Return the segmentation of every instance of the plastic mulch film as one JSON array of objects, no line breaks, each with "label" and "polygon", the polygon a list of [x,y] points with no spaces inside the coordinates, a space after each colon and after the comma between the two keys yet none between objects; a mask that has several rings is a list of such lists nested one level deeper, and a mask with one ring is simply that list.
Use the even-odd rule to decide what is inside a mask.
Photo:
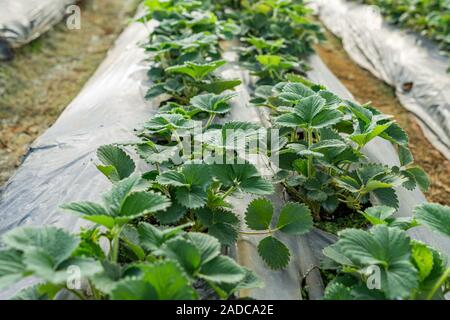
[{"label": "plastic mulch film", "polygon": [[[66,109],[54,125],[34,143],[23,164],[7,184],[0,198],[0,235],[15,227],[23,225],[54,225],[76,232],[84,223],[72,215],[63,212],[59,207],[62,203],[80,200],[97,201],[103,191],[109,188],[111,184],[94,166],[96,148],[105,144],[131,141],[135,139],[133,129],[141,127],[144,121],[157,111],[155,104],[144,99],[148,87],[146,53],[136,44],[146,39],[150,28],[135,22],[126,29],[96,73],[81,92]],[[285,270],[275,272],[268,269],[257,253],[258,238],[252,237],[243,237],[231,253],[239,262],[255,271],[265,281],[265,288],[243,292],[242,295],[262,299],[301,299],[302,288],[307,285],[310,299],[319,299],[323,292],[323,284],[317,269],[324,247],[335,241],[335,237],[315,229],[306,236],[282,238],[292,251],[291,263]],[[267,116],[261,109],[247,106],[250,78],[247,73],[231,62],[221,71],[224,77],[234,78],[239,77],[245,81],[238,89],[239,96],[233,100],[234,106],[227,120],[253,121],[268,125]],[[352,97],[316,56],[312,56],[310,63],[315,70],[309,74],[311,79],[322,83],[345,98]],[[379,140],[368,146],[367,154],[372,154],[374,162],[383,154],[383,161],[396,159],[396,153],[391,145]],[[399,195],[402,203],[401,215],[410,215],[409,206],[425,200],[419,191],[411,193],[401,190]],[[251,197],[244,194],[233,199],[235,212],[243,216]],[[270,197],[276,208],[280,208],[288,198],[282,189]],[[30,279],[0,294],[0,298],[8,298],[20,289],[34,281]],[[427,233],[416,232],[415,236],[433,245],[440,243]],[[137,162],[141,169],[149,169],[141,162]],[[450,253],[447,246],[443,252]]]},{"label": "plastic mulch film", "polygon": [[[344,99],[355,100],[351,94],[326,66],[318,56],[314,55],[310,59],[309,63],[313,69],[307,76],[313,81],[325,85],[332,91]],[[391,166],[400,166],[396,151],[391,143],[380,138],[376,138],[369,143],[361,150],[371,161]],[[411,191],[401,187],[397,187],[396,191],[400,205],[397,214],[398,217],[410,217],[414,207],[426,201],[426,199],[422,192],[417,188]],[[420,227],[409,230],[408,233],[414,238],[423,241],[440,250],[449,257],[450,255],[450,241],[445,237],[427,230],[424,228]],[[376,203],[378,199],[371,199],[372,203]]]},{"label": "plastic mulch film", "polygon": [[448,56],[440,53],[437,46],[414,33],[401,30],[384,22],[378,8],[341,0],[310,0],[311,4],[318,12],[320,18],[328,29],[342,39],[344,48],[355,61],[361,66],[396,89],[396,93],[403,106],[417,117],[428,139],[438,149],[450,160],[450,75],[446,71],[448,67]]},{"label": "plastic mulch film", "polygon": [[77,0],[0,0],[0,39],[7,43],[8,47],[18,47],[33,40],[39,36],[61,20],[65,16],[68,6],[77,2]]}]

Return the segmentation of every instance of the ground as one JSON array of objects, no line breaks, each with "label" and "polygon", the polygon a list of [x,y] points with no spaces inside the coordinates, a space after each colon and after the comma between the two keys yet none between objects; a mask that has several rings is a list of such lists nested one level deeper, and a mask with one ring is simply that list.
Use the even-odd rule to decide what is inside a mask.
[{"label": "ground", "polygon": [[410,147],[417,164],[423,167],[430,177],[431,183],[430,191],[425,194],[429,201],[450,205],[450,162],[435,148],[430,143],[425,137],[415,117],[402,106],[396,97],[393,88],[376,78],[369,72],[359,67],[345,52],[339,39],[335,37],[327,30],[326,35],[328,41],[316,47],[318,53],[330,69],[348,89],[360,103],[371,101],[374,106],[384,113],[393,115],[396,121],[405,129],[409,136],[410,142]]},{"label": "ground", "polygon": [[134,13],[137,6],[137,0],[109,0],[107,4],[100,0],[84,0],[80,2],[81,8],[81,30],[68,30],[64,21],[33,42],[15,51],[15,60],[8,62],[0,62],[0,187],[12,175],[21,162],[24,155],[35,138],[44,132],[57,118],[63,110],[79,92],[85,83],[95,71],[104,58],[106,53],[123,28],[128,24]]}]

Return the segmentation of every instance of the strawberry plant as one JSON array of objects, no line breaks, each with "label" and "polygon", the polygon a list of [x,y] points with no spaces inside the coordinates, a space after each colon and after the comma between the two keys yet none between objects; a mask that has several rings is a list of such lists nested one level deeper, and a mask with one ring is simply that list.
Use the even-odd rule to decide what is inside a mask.
[{"label": "strawberry plant", "polygon": [[305,56],[313,51],[312,47],[313,43],[323,39],[320,27],[308,18],[310,11],[304,6],[303,1],[245,1],[235,13],[243,22],[241,34],[241,40],[245,45],[240,51],[240,57],[244,66],[254,72],[259,78],[259,84],[274,83],[282,80],[287,72],[297,72],[302,73],[309,67],[298,58]]},{"label": "strawberry plant", "polygon": [[[274,86],[263,86],[258,88],[253,103],[261,107],[268,107],[273,116],[273,125],[279,127],[284,133],[287,142],[279,152],[281,175],[285,177],[281,181],[294,198],[309,204],[317,221],[333,213],[342,204],[353,210],[360,210],[369,203],[371,195],[379,203],[395,207],[399,207],[394,188],[401,185],[408,189],[413,189],[418,185],[425,191],[429,185],[428,180],[423,170],[412,164],[412,158],[407,146],[408,138],[402,129],[389,117],[380,113],[369,105],[359,105],[349,101],[342,100],[331,92],[322,87],[315,85],[308,86],[300,82],[281,82]],[[400,161],[401,167],[389,167],[368,162],[360,150],[376,137],[388,140],[397,145],[401,156]]]},{"label": "strawberry plant", "polygon": [[[417,240],[412,240],[404,230],[420,225],[424,225],[445,235],[450,238],[450,208],[435,204],[424,204],[414,208],[414,218],[409,221],[399,221],[391,218],[396,209],[385,207],[373,207],[366,211],[366,216],[375,226],[368,231],[353,229],[347,229],[339,233],[339,240],[334,244],[324,249],[324,254],[329,259],[324,262],[325,268],[337,270],[338,276],[328,284],[325,294],[325,299],[342,300],[365,299],[444,299],[444,295],[450,290],[450,271],[446,257],[436,250]],[[366,284],[371,281],[375,281],[373,288],[369,289]]]}]

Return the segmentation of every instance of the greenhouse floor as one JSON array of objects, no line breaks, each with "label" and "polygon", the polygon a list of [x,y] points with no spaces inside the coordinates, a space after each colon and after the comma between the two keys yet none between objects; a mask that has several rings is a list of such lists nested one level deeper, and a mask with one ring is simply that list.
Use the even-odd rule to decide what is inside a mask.
[{"label": "greenhouse floor", "polygon": [[62,111],[75,97],[103,60],[107,52],[119,34],[127,24],[134,13],[138,2],[134,0],[109,0],[107,7],[98,0],[86,0],[79,3],[82,5],[81,30],[68,30],[62,21],[53,29],[28,45],[16,50],[14,60],[10,62],[1,62],[0,68],[0,185],[4,184],[19,166],[31,143],[49,127],[55,121]]},{"label": "greenhouse floor", "polygon": [[369,72],[359,67],[347,54],[343,48],[339,39],[327,31],[326,31],[327,42],[316,47],[316,51],[331,70],[337,77],[347,88],[359,102],[363,103],[371,101],[381,112],[388,114],[393,115],[395,119],[408,134],[410,139],[410,147],[417,164],[423,167],[425,171],[429,174],[431,183],[430,190],[426,195],[429,201],[450,205],[450,199],[448,196],[450,192],[450,162],[436,149],[435,149],[425,137],[416,119],[411,113],[404,109],[396,97],[393,89],[389,86],[376,78]]}]

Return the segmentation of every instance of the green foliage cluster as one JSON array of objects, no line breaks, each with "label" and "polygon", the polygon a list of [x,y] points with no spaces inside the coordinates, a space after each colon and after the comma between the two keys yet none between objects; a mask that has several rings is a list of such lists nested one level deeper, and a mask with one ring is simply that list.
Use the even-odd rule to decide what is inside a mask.
[{"label": "green foliage cluster", "polygon": [[416,31],[429,38],[438,42],[443,50],[450,51],[450,1],[446,0],[358,0],[364,3],[378,6],[381,10],[382,14],[386,16],[391,23]]},{"label": "green foliage cluster", "polygon": [[[450,55],[450,0],[355,0],[359,2],[371,5],[375,5],[379,7],[382,14],[386,17],[388,22],[419,33],[425,37],[435,41],[443,51]],[[447,71],[450,72],[450,65]]]},{"label": "green foliage cluster", "polygon": [[[159,110],[137,131],[135,142],[102,146],[97,150],[98,168],[113,185],[97,202],[83,201],[64,204],[62,208],[93,224],[75,235],[54,227],[22,227],[10,231],[1,238],[4,246],[0,252],[0,289],[29,277],[37,278],[41,282],[17,294],[16,299],[54,299],[67,292],[81,299],[205,299],[204,291],[211,289],[218,298],[227,299],[241,290],[261,287],[264,283],[250,270],[241,266],[223,252],[235,245],[240,235],[260,237],[258,252],[268,267],[275,270],[284,269],[289,263],[291,252],[279,235],[296,237],[307,234],[316,222],[331,219],[336,211],[360,214],[373,226],[370,230],[346,229],[339,233],[339,241],[324,250],[324,268],[332,270],[339,275],[329,283],[325,295],[325,299],[398,299],[441,298],[449,289],[449,270],[445,257],[436,250],[410,238],[404,231],[420,225],[450,237],[450,208],[434,204],[424,204],[414,209],[414,218],[404,219],[393,217],[398,205],[395,189],[402,187],[411,190],[417,187],[426,190],[429,183],[426,174],[415,164],[408,148],[408,137],[392,118],[382,114],[369,104],[361,105],[341,99],[332,92],[303,78],[304,68],[278,68],[283,64],[311,51],[311,44],[319,37],[318,28],[306,18],[308,11],[301,1],[278,0],[248,1],[210,1],[146,0],[148,14],[141,19],[159,21],[145,47],[151,54],[149,76],[154,82],[147,95],[150,100],[159,96]],[[241,152],[248,151],[248,144],[238,148],[229,142],[239,139],[251,140],[267,129],[255,123],[222,120],[232,108],[235,95],[232,91],[241,80],[222,80],[217,71],[226,63],[221,57],[220,40],[242,36],[241,62],[261,78],[253,92],[252,105],[269,109],[273,128],[279,129],[279,166],[270,180],[262,176],[255,165],[242,159]],[[398,149],[399,165],[392,167],[371,163],[361,150],[374,139],[386,139]],[[280,183],[294,200],[276,209],[266,196],[272,194]],[[241,221],[233,205],[243,192],[252,198]],[[366,284],[374,265],[380,269],[380,282],[376,290],[369,290]],[[73,282],[71,267],[83,277],[82,285]],[[262,66],[258,72],[248,63],[258,63]],[[233,162],[221,163],[224,158]],[[141,158],[139,165],[133,159]]]},{"label": "green foliage cluster", "polygon": [[241,32],[241,41],[244,45],[240,50],[240,56],[242,64],[259,78],[257,84],[273,84],[283,80],[285,75],[290,72],[304,73],[308,68],[307,64],[301,59],[313,52],[312,44],[324,39],[320,26],[312,21],[309,16],[313,12],[304,6],[304,1],[278,1],[266,0],[264,1],[243,1],[240,10],[235,12],[242,23]]}]

